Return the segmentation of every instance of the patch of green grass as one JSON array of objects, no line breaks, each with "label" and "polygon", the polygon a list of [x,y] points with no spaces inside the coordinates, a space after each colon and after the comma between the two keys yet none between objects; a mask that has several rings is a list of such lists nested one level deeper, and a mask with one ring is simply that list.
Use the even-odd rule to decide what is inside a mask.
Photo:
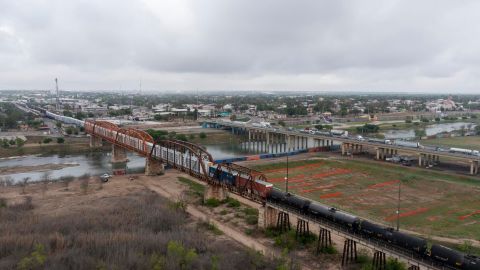
[{"label": "patch of green grass", "polygon": [[222,202],[215,198],[211,198],[206,200],[205,199],[204,205],[208,207],[214,208],[220,206],[221,203]]},{"label": "patch of green grass", "polygon": [[241,206],[240,202],[237,200],[229,197],[229,198],[226,199],[225,202],[226,203],[228,207],[235,208],[237,208]]},{"label": "patch of green grass", "polygon": [[252,225],[256,225],[258,222],[258,217],[256,216],[249,215],[248,217],[247,215],[245,219],[247,224]]},{"label": "patch of green grass", "polygon": [[186,184],[189,188],[191,192],[198,196],[203,197],[204,192],[206,187],[194,181],[184,177],[178,177],[178,180],[184,184]]},{"label": "patch of green grass", "polygon": [[247,207],[242,210],[245,215],[250,216],[258,216],[258,209]]},{"label": "patch of green grass", "polygon": [[216,235],[222,235],[223,233],[215,224],[210,222],[205,221],[200,223],[197,225],[201,228],[203,228],[215,234]]},{"label": "patch of green grass", "polygon": [[332,245],[330,246],[328,246],[323,248],[319,250],[320,253],[325,254],[336,254],[337,252],[336,248]]}]

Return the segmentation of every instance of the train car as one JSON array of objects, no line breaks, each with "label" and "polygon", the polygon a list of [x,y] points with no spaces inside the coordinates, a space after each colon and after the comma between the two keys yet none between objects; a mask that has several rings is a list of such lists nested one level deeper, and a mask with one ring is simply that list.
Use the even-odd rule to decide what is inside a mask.
[{"label": "train car", "polygon": [[425,239],[407,234],[402,232],[391,229],[387,235],[387,241],[401,247],[415,252],[419,254],[424,255],[427,253],[427,242]]},{"label": "train car", "polygon": [[380,225],[370,222],[366,220],[361,220],[359,228],[359,232],[366,236],[384,240],[386,240],[387,234],[387,229],[384,227]]},{"label": "train car", "polygon": [[271,191],[273,188],[273,184],[260,180],[255,180],[253,184],[253,193],[259,197],[260,198],[265,199]]},{"label": "train car", "polygon": [[275,188],[273,188],[268,195],[267,198],[268,199],[276,203],[283,204],[285,204],[286,198],[286,194],[283,192]]},{"label": "train car", "polygon": [[285,196],[285,203],[291,207],[303,211],[301,212],[306,212],[311,202],[309,200],[302,198],[290,193],[286,193]]},{"label": "train car", "polygon": [[329,209],[332,213],[334,222],[335,222],[345,227],[350,231],[357,231],[360,223],[360,219],[358,217],[348,213],[338,210],[334,208]]},{"label": "train car", "polygon": [[447,265],[461,269],[463,269],[464,261],[464,254],[460,252],[441,245],[435,244],[431,247],[430,255],[432,258]]},{"label": "train car", "polygon": [[311,216],[318,218],[326,219],[332,221],[333,221],[333,214],[330,210],[330,207],[320,204],[313,202],[309,205],[308,212]]},{"label": "train car", "polygon": [[468,255],[464,257],[464,263],[463,268],[466,270],[480,270],[480,258],[476,256]]}]

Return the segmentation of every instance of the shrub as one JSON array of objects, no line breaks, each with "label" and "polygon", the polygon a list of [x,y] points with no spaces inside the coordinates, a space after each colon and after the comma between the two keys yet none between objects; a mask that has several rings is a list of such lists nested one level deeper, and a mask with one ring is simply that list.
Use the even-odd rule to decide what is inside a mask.
[{"label": "shrub", "polygon": [[258,222],[258,217],[256,216],[250,215],[245,217],[247,218],[245,219],[247,224],[252,225],[256,225]]},{"label": "shrub", "polygon": [[207,135],[203,132],[202,132],[199,134],[199,138],[202,139],[208,138],[207,137]]},{"label": "shrub", "polygon": [[440,122],[442,120],[438,117],[436,117],[435,120],[436,122]]},{"label": "shrub", "polygon": [[195,139],[195,134],[190,134],[189,137],[190,141],[191,140]]},{"label": "shrub", "polygon": [[412,120],[410,119],[406,119],[405,122],[406,123],[408,124],[412,123]]},{"label": "shrub", "polygon": [[239,201],[235,199],[231,198],[227,198],[225,202],[227,203],[227,207],[236,208],[240,207],[241,205]]},{"label": "shrub", "polygon": [[214,198],[210,198],[206,200],[205,200],[204,204],[209,207],[213,208],[218,207],[221,203],[218,199]]},{"label": "shrub", "polygon": [[65,139],[60,137],[58,138],[57,139],[57,143],[59,144],[63,144],[65,140],[63,140]]},{"label": "shrub", "polygon": [[43,267],[46,261],[47,257],[44,246],[40,244],[36,244],[38,245],[35,245],[35,250],[28,256],[24,258],[18,263],[17,268],[21,270],[38,269]]},{"label": "shrub", "polygon": [[44,144],[47,144],[53,141],[52,140],[51,138],[45,138],[43,141]]}]

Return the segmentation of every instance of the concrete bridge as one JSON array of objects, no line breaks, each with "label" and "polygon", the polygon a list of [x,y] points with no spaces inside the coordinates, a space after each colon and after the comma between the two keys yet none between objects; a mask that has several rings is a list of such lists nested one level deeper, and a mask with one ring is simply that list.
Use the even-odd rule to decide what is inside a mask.
[{"label": "concrete bridge", "polygon": [[270,149],[273,143],[280,142],[285,145],[285,150],[291,151],[326,146],[331,146],[335,142],[340,144],[342,155],[361,153],[368,149],[375,150],[375,158],[378,160],[384,160],[389,156],[395,155],[399,153],[410,154],[414,155],[418,157],[418,165],[421,167],[438,164],[440,157],[447,159],[459,161],[469,167],[471,175],[477,175],[479,171],[480,156],[478,156],[442,151],[432,148],[418,148],[367,141],[361,141],[352,137],[333,136],[305,133],[281,129],[262,127],[256,127],[246,124],[217,120],[208,120],[203,123],[204,128],[216,128],[229,129],[233,133],[244,137],[248,143],[260,144],[262,150]]}]

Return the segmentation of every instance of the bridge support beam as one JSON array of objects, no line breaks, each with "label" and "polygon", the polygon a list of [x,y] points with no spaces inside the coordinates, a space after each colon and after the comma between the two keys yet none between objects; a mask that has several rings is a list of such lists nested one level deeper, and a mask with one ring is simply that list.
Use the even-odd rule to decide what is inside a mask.
[{"label": "bridge support beam", "polygon": [[98,137],[91,135],[90,134],[90,139],[89,146],[92,147],[101,147],[102,145],[102,139]]},{"label": "bridge support beam", "polygon": [[331,233],[329,230],[322,228],[320,228],[318,241],[317,244],[317,254],[323,251],[327,248],[331,246],[332,246]]},{"label": "bridge support beam", "polygon": [[478,174],[479,164],[479,162],[474,160],[471,160],[470,162],[471,164],[470,169],[470,173],[471,175],[475,175]]},{"label": "bridge support beam", "polygon": [[357,261],[357,256],[356,243],[354,240],[350,239],[346,239],[344,243],[343,253],[342,258],[342,266],[347,265],[351,263],[353,263]]},{"label": "bridge support beam", "polygon": [[303,236],[308,236],[310,233],[309,226],[309,222],[299,218],[297,220],[296,234],[296,238]]},{"label": "bridge support beam", "polygon": [[375,251],[374,254],[372,262],[372,269],[377,270],[384,270],[386,267],[386,254],[380,251]]},{"label": "bridge support beam", "polygon": [[164,164],[160,161],[152,158],[148,158],[147,156],[146,160],[145,171],[145,175],[149,176],[162,175],[164,174]]},{"label": "bridge support beam", "polygon": [[205,201],[209,199],[216,199],[220,201],[227,199],[227,193],[225,189],[222,186],[218,185],[208,185],[207,189],[205,190],[204,197],[204,201]]},{"label": "bridge support beam", "polygon": [[278,210],[267,205],[259,208],[258,222],[258,226],[261,228],[265,229],[276,226],[276,223],[278,214]]},{"label": "bridge support beam", "polygon": [[290,230],[291,228],[289,217],[289,213],[285,212],[282,211],[278,213],[277,220],[277,229],[281,232],[286,232]]},{"label": "bridge support beam", "polygon": [[114,144],[112,144],[112,148],[111,163],[123,163],[127,162],[127,153],[126,149],[121,147]]},{"label": "bridge support beam", "polygon": [[408,268],[408,270],[420,270],[420,267],[417,265],[410,265]]}]

